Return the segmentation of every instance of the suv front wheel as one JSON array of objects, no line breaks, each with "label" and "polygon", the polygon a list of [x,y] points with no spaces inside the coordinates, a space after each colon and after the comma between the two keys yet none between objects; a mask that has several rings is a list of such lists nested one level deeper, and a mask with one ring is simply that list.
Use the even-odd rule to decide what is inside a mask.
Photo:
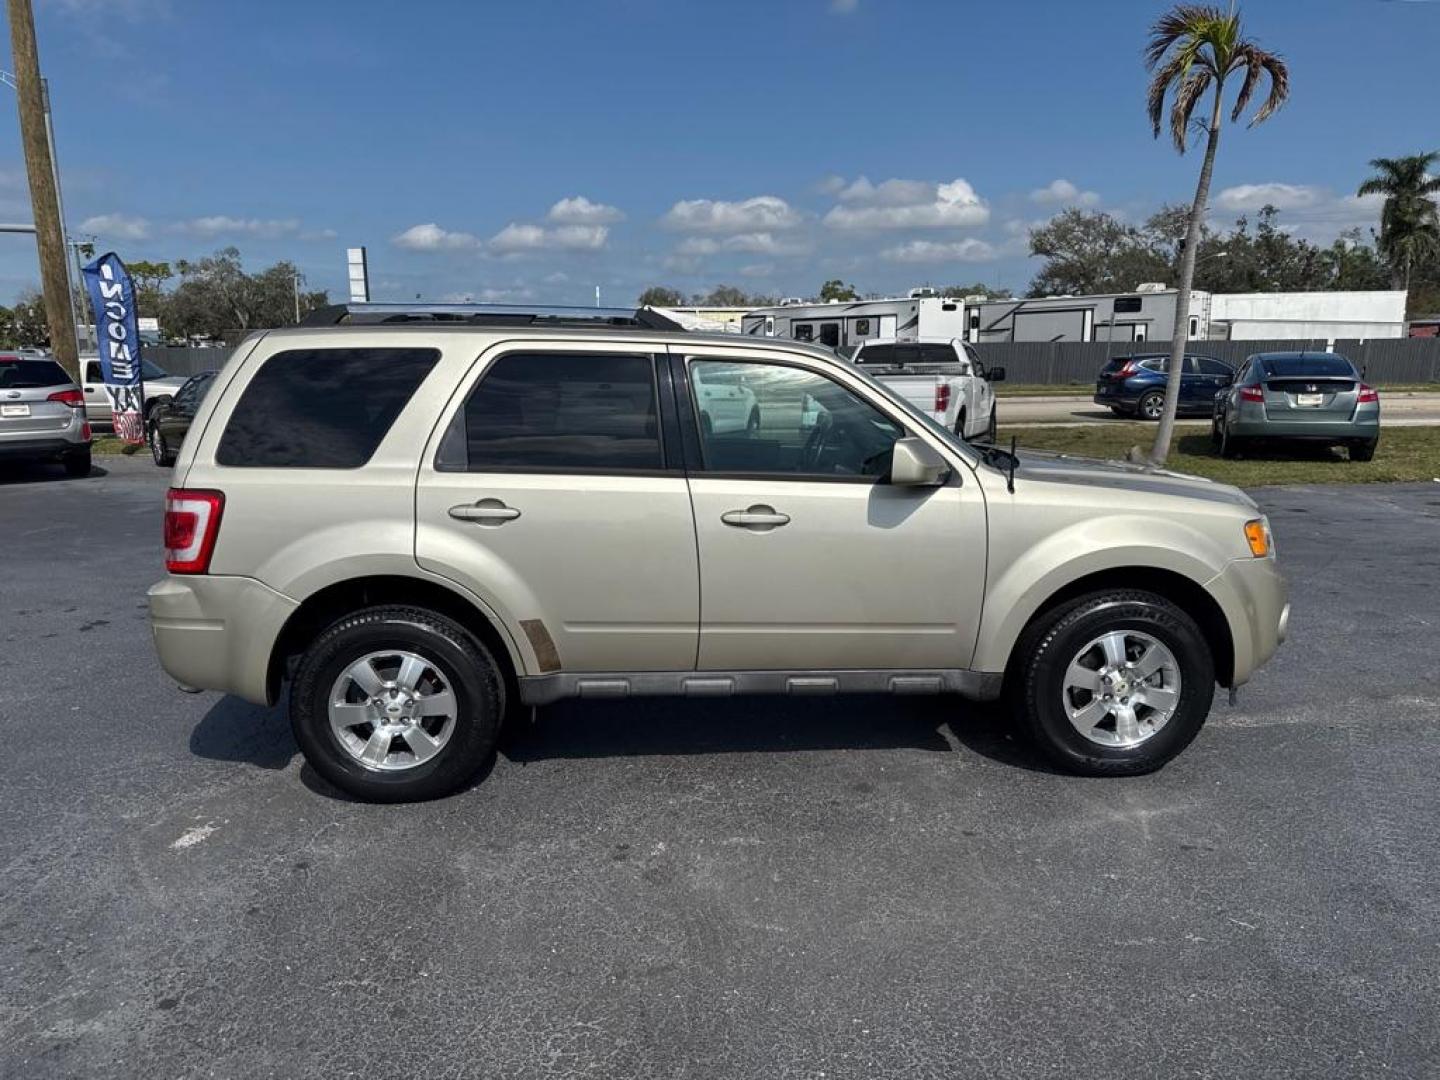
[{"label": "suv front wheel", "polygon": [[390,606],[364,609],[335,622],[314,641],[301,658],[291,690],[290,713],[295,738],[310,765],[329,782],[359,799],[380,802],[418,801],[448,795],[469,782],[493,754],[504,710],[504,681],[489,651],[456,622],[425,609]]},{"label": "suv front wheel", "polygon": [[1154,771],[1181,752],[1196,737],[1211,708],[1215,682],[1214,662],[1208,643],[1196,623],[1182,610],[1158,594],[1137,590],[1111,590],[1088,595],[1043,615],[1021,636],[1009,688],[1017,721],[1035,746],[1055,763],[1070,772],[1095,776],[1133,775]]}]

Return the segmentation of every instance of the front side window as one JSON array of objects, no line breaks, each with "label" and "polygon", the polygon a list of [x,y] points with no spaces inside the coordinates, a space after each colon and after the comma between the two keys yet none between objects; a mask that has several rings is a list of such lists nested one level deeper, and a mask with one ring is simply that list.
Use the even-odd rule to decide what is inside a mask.
[{"label": "front side window", "polygon": [[689,367],[691,393],[700,428],[703,467],[705,471],[799,477],[884,477],[888,472],[894,442],[905,434],[902,427],[848,389],[820,374],[787,365],[696,360]]},{"label": "front side window", "polygon": [[463,428],[463,454],[455,459],[452,446],[441,447],[441,467],[478,471],[596,472],[663,469],[653,360],[645,355],[515,353],[499,357],[485,371],[455,422]]},{"label": "front side window", "polygon": [[287,350],[269,357],[251,379],[235,407],[217,448],[216,461],[223,466],[250,467],[347,469],[364,466],[440,355],[434,348],[318,348]]},{"label": "front side window", "polygon": [[809,342],[814,340],[814,327],[810,324],[795,324],[793,331],[793,336],[795,340]]}]

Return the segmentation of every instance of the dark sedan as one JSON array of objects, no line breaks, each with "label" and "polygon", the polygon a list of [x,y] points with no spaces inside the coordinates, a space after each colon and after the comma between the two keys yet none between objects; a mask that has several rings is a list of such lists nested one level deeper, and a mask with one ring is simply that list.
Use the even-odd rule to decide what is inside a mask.
[{"label": "dark sedan", "polygon": [[147,426],[147,440],[157,466],[166,467],[173,465],[178,451],[200,405],[218,373],[212,370],[194,375],[182,384],[172,397],[161,399],[150,408]]},{"label": "dark sedan", "polygon": [[[1097,378],[1094,402],[1111,408],[1117,415],[1134,415],[1147,420],[1158,420],[1163,411],[1169,360],[1168,354],[1145,354],[1115,359],[1106,364]],[[1214,358],[1187,354],[1184,358],[1178,414],[1210,416],[1216,393],[1232,383],[1234,376],[1233,368]]]}]

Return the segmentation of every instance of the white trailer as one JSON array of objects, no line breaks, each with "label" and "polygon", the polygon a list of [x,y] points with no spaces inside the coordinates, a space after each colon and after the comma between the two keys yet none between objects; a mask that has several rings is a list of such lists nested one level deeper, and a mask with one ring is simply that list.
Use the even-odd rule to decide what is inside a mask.
[{"label": "white trailer", "polygon": [[741,333],[757,336],[788,338],[825,345],[835,350],[852,349],[871,339],[917,340],[923,337],[940,339],[963,338],[965,332],[964,303],[958,298],[924,296],[907,298],[816,304],[784,304],[774,307],[755,309],[741,318]]}]

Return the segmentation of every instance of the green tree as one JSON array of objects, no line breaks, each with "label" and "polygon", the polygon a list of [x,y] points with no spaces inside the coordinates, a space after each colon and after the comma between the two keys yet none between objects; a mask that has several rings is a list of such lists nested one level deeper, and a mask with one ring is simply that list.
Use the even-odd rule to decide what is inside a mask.
[{"label": "green tree", "polygon": [[[1226,81],[1233,78],[1241,81],[1229,119],[1237,122],[1263,79],[1268,81],[1269,94],[1251,119],[1251,126],[1264,121],[1287,100],[1290,74],[1282,58],[1243,36],[1241,17],[1236,7],[1227,12],[1211,5],[1181,4],[1160,17],[1152,27],[1144,55],[1147,68],[1152,74],[1147,97],[1147,109],[1155,137],[1159,139],[1169,98],[1169,128],[1177,152],[1184,154],[1195,112],[1209,90],[1213,92],[1208,123],[1203,125],[1207,135],[1206,148],[1187,225],[1179,270],[1170,369],[1179,370],[1187,343],[1181,328],[1187,325],[1197,254],[1221,130]],[[1169,453],[1182,380],[1168,379],[1165,404],[1150,457],[1152,464],[1163,465]]]},{"label": "green tree", "polygon": [[1139,283],[1166,279],[1168,266],[1166,258],[1155,251],[1141,231],[1104,212],[1068,208],[1044,225],[1029,231],[1030,253],[1047,260],[1030,285],[1029,294],[1034,297],[1051,295],[1126,292],[1133,290]]},{"label": "green tree", "polygon": [[296,321],[297,292],[300,316],[329,302],[326,291],[303,291],[304,278],[292,263],[284,260],[254,275],[245,272],[238,249],[230,247],[195,262],[180,260],[174,265],[181,281],[165,302],[164,325],[169,332],[186,337],[222,337],[228,332],[289,325]]},{"label": "green tree", "polygon": [[993,299],[1002,299],[1009,298],[1013,295],[1009,289],[990,286],[980,282],[969,285],[951,285],[943,287],[940,291],[941,296],[947,298],[962,298],[973,295],[983,295]]},{"label": "green tree", "polygon": [[701,295],[697,294],[694,298],[694,302],[697,306],[718,307],[739,307],[750,306],[751,302],[749,296],[742,290],[734,286],[726,285],[718,285],[708,293]]},{"label": "green tree", "polygon": [[823,284],[819,293],[819,301],[824,302],[836,301],[841,302],[856,301],[860,299],[860,295],[853,285],[847,284],[839,279],[830,279]]},{"label": "green tree", "polygon": [[1361,184],[1356,194],[1363,196],[1379,194],[1386,196],[1381,213],[1379,246],[1392,270],[1394,287],[1409,289],[1417,269],[1432,260],[1440,259],[1440,212],[1437,208],[1436,197],[1440,192],[1440,176],[1431,172],[1440,158],[1440,150],[1396,158],[1377,158],[1368,163],[1377,172]]},{"label": "green tree", "polygon": [[678,290],[665,286],[652,286],[645,289],[638,298],[637,302],[638,306],[669,307],[684,306],[684,295]]},{"label": "green tree", "polygon": [[43,298],[37,290],[31,288],[21,293],[13,308],[3,309],[4,315],[0,322],[0,334],[3,338],[3,345],[8,348],[41,348],[50,346],[50,335]]},{"label": "green tree", "polygon": [[137,314],[141,316],[158,318],[162,316],[165,299],[165,284],[175,276],[170,263],[139,260],[126,264],[135,288]]}]

